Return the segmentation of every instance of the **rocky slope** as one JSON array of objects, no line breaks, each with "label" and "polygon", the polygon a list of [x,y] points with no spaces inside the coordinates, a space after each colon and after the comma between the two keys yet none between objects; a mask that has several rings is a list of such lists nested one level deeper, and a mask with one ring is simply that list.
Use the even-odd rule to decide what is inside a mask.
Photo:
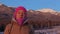
[{"label": "rocky slope", "polygon": [[3,30],[4,27],[2,26],[4,26],[11,21],[11,18],[14,11],[14,8],[6,6],[7,5],[1,4],[0,5],[0,30]]},{"label": "rocky slope", "polygon": [[49,27],[47,28],[51,28],[53,26],[60,25],[60,12],[55,11],[51,9],[43,9],[41,10],[30,10],[28,11],[28,15],[29,21],[27,21],[31,24],[36,25],[36,28],[38,26],[42,28]]}]

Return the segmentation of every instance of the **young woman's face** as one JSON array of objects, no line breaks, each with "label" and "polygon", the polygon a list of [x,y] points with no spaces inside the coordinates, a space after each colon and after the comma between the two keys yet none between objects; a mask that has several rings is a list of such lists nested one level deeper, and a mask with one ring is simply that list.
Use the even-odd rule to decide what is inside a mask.
[{"label": "young woman's face", "polygon": [[16,17],[17,19],[22,18],[26,17],[25,16],[25,12],[23,10],[19,10],[16,15]]}]

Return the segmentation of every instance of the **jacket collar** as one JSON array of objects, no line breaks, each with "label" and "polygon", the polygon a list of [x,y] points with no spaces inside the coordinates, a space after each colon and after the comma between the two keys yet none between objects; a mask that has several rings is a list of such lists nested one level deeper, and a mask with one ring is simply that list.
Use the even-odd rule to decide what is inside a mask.
[{"label": "jacket collar", "polygon": [[[23,24],[27,23],[28,21],[28,19],[26,19]],[[13,21],[17,23],[17,22],[13,17],[12,19]]]}]

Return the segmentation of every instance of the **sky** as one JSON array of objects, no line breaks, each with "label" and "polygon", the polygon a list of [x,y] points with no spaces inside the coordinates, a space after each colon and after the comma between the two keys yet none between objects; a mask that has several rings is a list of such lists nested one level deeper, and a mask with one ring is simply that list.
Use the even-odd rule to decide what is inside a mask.
[{"label": "sky", "polygon": [[57,11],[60,11],[60,0],[0,0],[0,3],[4,4],[8,6],[18,7],[19,6],[23,6],[27,9],[37,10],[45,8],[49,8]]}]

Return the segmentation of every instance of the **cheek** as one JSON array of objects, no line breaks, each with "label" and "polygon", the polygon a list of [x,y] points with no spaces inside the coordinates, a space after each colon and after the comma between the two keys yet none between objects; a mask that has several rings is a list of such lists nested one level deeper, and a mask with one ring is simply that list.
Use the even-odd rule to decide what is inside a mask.
[{"label": "cheek", "polygon": [[16,14],[16,18],[19,19],[20,18],[19,14]]}]

